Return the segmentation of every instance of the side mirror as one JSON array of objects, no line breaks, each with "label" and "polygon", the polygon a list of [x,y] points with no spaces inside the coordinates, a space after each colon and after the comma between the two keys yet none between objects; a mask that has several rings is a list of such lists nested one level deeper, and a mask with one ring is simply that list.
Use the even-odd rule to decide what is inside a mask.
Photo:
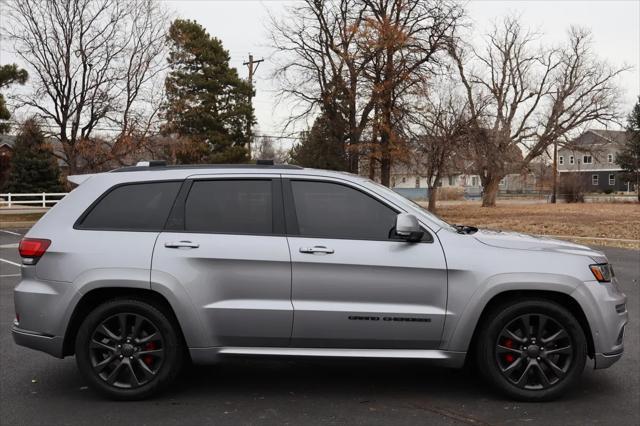
[{"label": "side mirror", "polygon": [[395,225],[395,232],[397,236],[409,242],[420,242],[424,234],[419,224],[417,219],[414,215],[406,213],[401,213],[397,215]]}]

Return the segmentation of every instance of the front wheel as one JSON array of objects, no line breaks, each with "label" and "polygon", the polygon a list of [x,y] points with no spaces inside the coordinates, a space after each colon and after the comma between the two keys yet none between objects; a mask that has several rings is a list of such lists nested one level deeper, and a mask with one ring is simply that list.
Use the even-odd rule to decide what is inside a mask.
[{"label": "front wheel", "polygon": [[165,312],[150,304],[136,299],[116,299],[103,304],[94,309],[85,319],[79,329],[75,344],[76,362],[82,374],[92,387],[110,398],[124,400],[142,399],[158,392],[174,380],[180,370],[183,360],[183,350],[178,333]]},{"label": "front wheel", "polygon": [[586,364],[587,345],[583,330],[573,315],[564,307],[554,302],[543,299],[534,299],[501,306],[491,312],[484,324],[478,340],[478,366],[487,379],[499,389],[512,398],[525,401],[537,401],[550,400],[560,396],[577,381]]}]

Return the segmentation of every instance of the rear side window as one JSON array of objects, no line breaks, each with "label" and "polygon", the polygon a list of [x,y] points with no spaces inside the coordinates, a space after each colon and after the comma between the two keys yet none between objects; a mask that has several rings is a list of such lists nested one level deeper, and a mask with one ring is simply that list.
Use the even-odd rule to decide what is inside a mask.
[{"label": "rear side window", "polygon": [[148,183],[129,184],[117,187],[109,192],[86,214],[79,227],[83,229],[118,230],[145,231],[162,230],[182,182],[152,182]]},{"label": "rear side window", "polygon": [[387,240],[391,230],[394,226],[397,213],[394,210],[360,191],[343,185],[326,182],[304,181],[291,181],[291,184],[300,236],[345,239],[372,240]]},{"label": "rear side window", "polygon": [[185,204],[185,230],[191,232],[242,234],[273,234],[272,180],[213,180],[209,181],[194,181]]}]

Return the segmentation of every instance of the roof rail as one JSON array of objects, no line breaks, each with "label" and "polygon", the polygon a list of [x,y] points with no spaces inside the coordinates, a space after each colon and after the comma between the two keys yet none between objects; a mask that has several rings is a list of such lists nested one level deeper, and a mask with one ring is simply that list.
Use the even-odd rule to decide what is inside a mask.
[{"label": "roof rail", "polygon": [[131,166],[122,167],[117,169],[111,170],[112,173],[127,172],[157,171],[170,170],[188,170],[192,169],[196,170],[209,169],[269,169],[276,170],[278,169],[299,170],[304,168],[296,165],[282,164],[273,165],[269,164],[207,164],[185,165],[177,165],[155,164],[157,165]]},{"label": "roof rail", "polygon": [[162,160],[150,160],[146,161],[139,161],[136,165],[136,167],[166,167],[167,165],[166,161]]}]

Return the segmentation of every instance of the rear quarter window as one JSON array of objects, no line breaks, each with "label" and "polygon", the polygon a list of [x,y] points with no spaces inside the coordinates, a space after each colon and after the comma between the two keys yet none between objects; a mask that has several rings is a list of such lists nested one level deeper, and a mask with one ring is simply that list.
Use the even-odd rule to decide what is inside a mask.
[{"label": "rear quarter window", "polygon": [[82,229],[105,230],[140,231],[158,231],[162,230],[181,185],[181,181],[134,183],[117,186],[111,189],[95,203],[79,220],[75,228]]}]

